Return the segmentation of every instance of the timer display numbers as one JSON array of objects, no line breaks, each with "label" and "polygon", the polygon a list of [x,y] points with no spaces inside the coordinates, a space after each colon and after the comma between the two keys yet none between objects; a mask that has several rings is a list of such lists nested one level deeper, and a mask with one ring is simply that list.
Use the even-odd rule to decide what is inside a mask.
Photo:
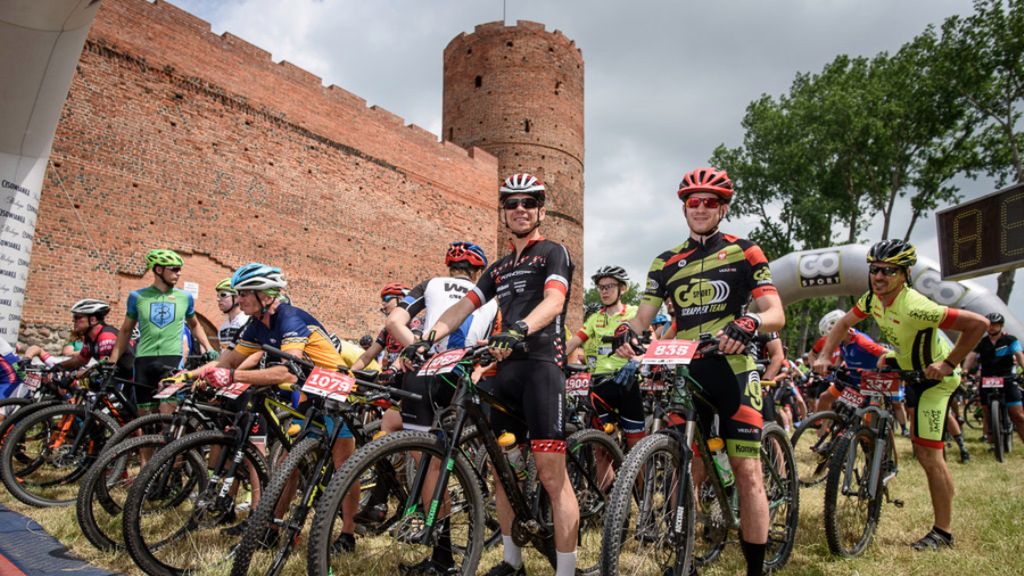
[{"label": "timer display numbers", "polygon": [[1018,267],[1024,263],[1024,184],[1017,184],[979,198],[941,211],[937,213],[939,250],[942,275],[944,280],[959,280]]}]

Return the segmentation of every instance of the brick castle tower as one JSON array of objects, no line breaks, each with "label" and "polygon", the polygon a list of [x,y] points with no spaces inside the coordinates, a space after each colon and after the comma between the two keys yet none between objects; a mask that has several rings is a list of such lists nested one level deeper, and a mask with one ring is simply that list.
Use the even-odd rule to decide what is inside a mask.
[{"label": "brick castle tower", "polygon": [[[444,50],[443,138],[465,148],[480,147],[498,158],[498,183],[512,173],[529,172],[543,180],[547,188],[547,217],[541,229],[544,236],[567,246],[576,265],[567,324],[573,330],[579,327],[582,317],[583,287],[583,245],[584,71],[581,51],[559,31],[548,32],[541,23],[518,21],[514,27],[495,22],[475,26],[474,33],[457,35]],[[507,250],[508,235],[499,217],[499,253]]]}]

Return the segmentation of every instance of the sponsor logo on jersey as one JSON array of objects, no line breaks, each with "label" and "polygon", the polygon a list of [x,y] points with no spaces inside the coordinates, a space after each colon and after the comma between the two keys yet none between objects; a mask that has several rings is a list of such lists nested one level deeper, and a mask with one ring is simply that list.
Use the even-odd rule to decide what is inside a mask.
[{"label": "sponsor logo on jersey", "polygon": [[150,308],[149,319],[151,323],[161,329],[169,325],[173,320],[175,316],[175,304],[167,302],[150,302]]},{"label": "sponsor logo on jersey", "polygon": [[730,287],[726,282],[719,280],[696,279],[691,281],[686,285],[682,286],[675,292],[675,302],[679,308],[687,308],[693,306],[700,306],[720,303],[726,301],[730,293]]},{"label": "sponsor logo on jersey", "polygon": [[677,262],[677,266],[680,268],[684,268],[687,263],[687,261],[686,259],[682,259]]},{"label": "sponsor logo on jersey", "polygon": [[832,250],[801,255],[797,265],[801,287],[809,287],[839,284],[841,282],[840,271],[841,260],[839,251]]}]

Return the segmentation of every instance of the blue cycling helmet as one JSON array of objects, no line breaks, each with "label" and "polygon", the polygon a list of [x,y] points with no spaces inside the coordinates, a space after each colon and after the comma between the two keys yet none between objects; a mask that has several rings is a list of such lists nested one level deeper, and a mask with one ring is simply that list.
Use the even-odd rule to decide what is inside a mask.
[{"label": "blue cycling helmet", "polygon": [[447,251],[445,259],[445,264],[450,267],[456,264],[465,262],[473,267],[480,268],[486,267],[488,262],[484,250],[479,246],[471,242],[455,241],[450,244]]},{"label": "blue cycling helmet", "polygon": [[263,291],[276,295],[282,289],[287,288],[287,283],[280,268],[254,262],[242,266],[235,271],[231,278],[231,287],[237,290],[252,290]]},{"label": "blue cycling helmet", "polygon": [[667,316],[663,314],[659,314],[655,316],[651,325],[658,326],[669,323],[669,320]]}]

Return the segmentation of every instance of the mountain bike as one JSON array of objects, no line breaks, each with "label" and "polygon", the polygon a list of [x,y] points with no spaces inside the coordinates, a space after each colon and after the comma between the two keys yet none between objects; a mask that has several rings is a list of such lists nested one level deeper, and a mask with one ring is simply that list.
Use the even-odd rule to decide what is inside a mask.
[{"label": "mountain bike", "polygon": [[[605,518],[601,559],[601,575],[645,573],[689,575],[694,566],[713,562],[725,547],[731,533],[739,529],[738,491],[729,474],[713,463],[712,454],[695,403],[701,399],[701,387],[691,376],[687,366],[697,352],[704,356],[718,355],[717,339],[704,334],[699,341],[669,340],[652,342],[647,348],[643,363],[676,366],[676,372],[669,413],[686,423],[666,428],[641,440],[626,457],[612,492]],[[770,515],[770,523],[765,564],[766,570],[777,570],[786,563],[794,545],[799,503],[798,482],[791,448],[783,430],[773,423],[765,423],[762,432],[760,456]],[[695,458],[699,458],[706,477],[697,485],[694,478]],[[700,448],[696,454],[690,449],[694,444]]]},{"label": "mountain bike", "polygon": [[1000,463],[1004,462],[1006,456],[1012,449],[1015,430],[1003,393],[1006,385],[1013,385],[1021,380],[1020,376],[1005,377],[993,376],[981,376],[979,383],[979,391],[986,390],[989,396],[986,408],[988,409],[988,440],[992,445],[996,459]]}]

